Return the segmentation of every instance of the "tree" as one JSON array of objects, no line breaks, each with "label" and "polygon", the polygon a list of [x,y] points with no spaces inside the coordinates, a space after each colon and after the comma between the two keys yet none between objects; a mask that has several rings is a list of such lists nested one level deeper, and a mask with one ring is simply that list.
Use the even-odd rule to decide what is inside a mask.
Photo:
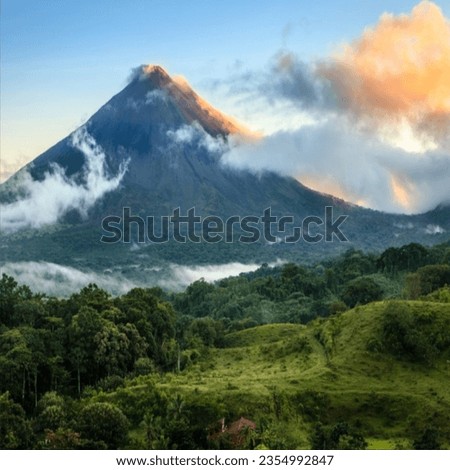
[{"label": "tree", "polygon": [[384,251],[377,260],[377,265],[378,269],[389,274],[395,274],[401,271],[409,271],[417,268],[425,264],[429,256],[427,248],[417,243],[410,243],[412,244],[405,245],[399,248],[391,247]]},{"label": "tree", "polygon": [[56,431],[48,430],[45,433],[45,439],[40,444],[40,449],[51,450],[72,450],[81,448],[82,443],[80,438],[80,434],[68,428],[58,428]]},{"label": "tree", "polygon": [[107,321],[103,321],[102,328],[98,331],[94,337],[95,348],[94,357],[94,361],[99,370],[103,370],[107,376],[115,374],[120,375],[126,373],[127,359],[127,355],[130,344],[129,340],[125,333],[121,331],[113,322]]},{"label": "tree", "polygon": [[20,399],[24,405],[30,394],[34,399],[34,405],[37,406],[38,392],[38,377],[40,369],[45,363],[46,359],[44,341],[43,343],[42,331],[29,327],[20,327],[8,330],[0,336],[0,353],[2,356],[0,359],[0,368],[3,373],[3,386],[7,386],[7,390],[11,391],[16,399]]},{"label": "tree", "polygon": [[39,401],[37,409],[38,409],[38,414],[36,419],[38,428],[42,430],[51,430],[56,431],[57,429],[66,425],[67,415],[64,399],[55,392],[47,392]]},{"label": "tree", "polygon": [[426,295],[446,285],[450,285],[450,265],[427,265],[417,270],[408,281],[408,292],[411,298],[416,298],[421,295]]},{"label": "tree", "polygon": [[363,305],[375,301],[382,299],[383,292],[382,288],[372,279],[368,277],[361,277],[347,283],[345,286],[341,296],[343,301],[350,307],[352,308],[359,304]]},{"label": "tree", "polygon": [[81,437],[88,439],[93,443],[98,442],[101,449],[101,443],[104,443],[108,449],[119,449],[126,443],[129,424],[127,419],[118,407],[109,403],[92,403],[84,407],[81,411],[79,422],[79,429],[81,432]]},{"label": "tree", "polygon": [[437,429],[431,427],[427,427],[423,432],[421,436],[413,442],[413,448],[416,450],[440,450],[441,446],[439,442],[439,434]]},{"label": "tree", "polygon": [[150,289],[135,288],[120,298],[116,300],[116,305],[120,310],[126,314],[126,322],[135,325],[138,332],[142,339],[144,339],[147,345],[147,355],[160,365],[165,366],[164,360],[165,356],[162,348],[164,343],[175,336],[175,328],[176,316],[172,306],[170,303],[162,301],[155,296],[154,290]]},{"label": "tree", "polygon": [[145,443],[148,449],[155,450],[168,450],[169,441],[168,437],[165,435],[165,431],[163,423],[163,420],[161,416],[156,416],[152,414],[147,412],[144,416],[143,424],[145,431]]},{"label": "tree", "polygon": [[70,326],[68,330],[69,336],[70,361],[75,369],[77,380],[77,387],[78,395],[81,395],[82,375],[86,376],[86,380],[88,383],[99,377],[97,367],[93,367],[96,350],[95,336],[102,330],[103,324],[102,317],[93,307],[83,306],[79,311],[72,319]]},{"label": "tree", "polygon": [[419,361],[431,364],[439,354],[447,349],[450,345],[450,333],[446,317],[438,316],[433,309],[428,310],[416,309],[402,302],[390,301],[385,309],[382,321],[382,338],[385,349],[398,357],[412,361]]},{"label": "tree", "polygon": [[15,307],[21,301],[33,298],[32,293],[28,286],[19,286],[17,282],[11,277],[3,273],[0,282],[0,324],[2,323],[9,326],[12,326],[13,322]]},{"label": "tree", "polygon": [[100,288],[95,284],[90,284],[82,289],[79,293],[72,295],[70,300],[74,303],[80,308],[82,306],[87,306],[99,312],[108,309],[112,303],[110,299],[110,295],[104,290]]},{"label": "tree", "polygon": [[25,413],[22,407],[9,398],[9,394],[7,393],[0,395],[0,449],[30,449],[32,445],[32,433],[30,425],[26,418]]},{"label": "tree", "polygon": [[200,340],[201,344],[210,347],[223,345],[224,333],[223,322],[207,317],[202,318],[194,319],[191,323],[186,334],[187,341],[191,348],[196,346],[196,341]]},{"label": "tree", "polygon": [[311,448],[319,450],[362,450],[367,448],[367,443],[361,434],[352,430],[349,424],[345,422],[339,422],[332,426],[323,426],[321,423],[317,424],[311,437]]},{"label": "tree", "polygon": [[175,306],[182,314],[197,317],[203,317],[211,314],[210,309],[210,304],[208,301],[211,295],[216,289],[214,285],[207,282],[202,278],[189,285],[184,293],[179,295],[175,299]]}]

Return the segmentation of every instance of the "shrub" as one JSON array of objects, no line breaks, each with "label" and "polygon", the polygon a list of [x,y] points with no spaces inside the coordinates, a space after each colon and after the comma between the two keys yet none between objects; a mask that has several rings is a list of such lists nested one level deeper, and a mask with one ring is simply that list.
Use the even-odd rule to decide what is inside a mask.
[{"label": "shrub", "polygon": [[128,421],[120,409],[116,406],[109,403],[92,403],[83,408],[80,416],[79,425],[82,437],[88,438],[94,443],[98,442],[100,445],[104,443],[108,449],[117,449],[124,445],[127,440]]}]

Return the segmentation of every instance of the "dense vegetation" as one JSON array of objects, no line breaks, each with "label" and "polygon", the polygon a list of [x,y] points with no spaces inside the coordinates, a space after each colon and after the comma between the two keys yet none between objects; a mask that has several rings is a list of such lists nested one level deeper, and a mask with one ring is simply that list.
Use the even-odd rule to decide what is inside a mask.
[{"label": "dense vegetation", "polygon": [[[255,272],[209,284],[202,280],[192,283],[183,293],[168,293],[158,288],[135,288],[118,298],[91,284],[65,300],[35,293],[4,274],[0,282],[0,449],[131,448],[168,449],[241,448],[450,448],[450,243],[429,248],[416,244],[389,249],[378,255],[351,250],[338,258],[313,266],[290,264],[272,269],[265,265]],[[241,416],[248,425],[241,428],[236,424]]]}]

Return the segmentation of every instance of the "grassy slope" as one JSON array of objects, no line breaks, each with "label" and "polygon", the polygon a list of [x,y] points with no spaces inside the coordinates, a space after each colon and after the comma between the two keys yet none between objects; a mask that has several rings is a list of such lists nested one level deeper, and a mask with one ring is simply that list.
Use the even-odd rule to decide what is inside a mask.
[{"label": "grassy slope", "polygon": [[[369,448],[411,447],[411,443],[429,423],[440,429],[445,446],[450,447],[450,350],[431,366],[398,360],[386,352],[369,352],[367,345],[380,337],[380,324],[385,306],[384,301],[351,310],[337,317],[315,321],[307,326],[286,324],[260,326],[228,335],[226,348],[215,349],[180,374],[166,374],[158,383],[169,394],[180,393],[187,402],[213,401],[220,404],[223,411],[237,417],[242,415],[257,421],[263,417],[272,419],[298,448],[306,448],[313,421],[319,419],[327,425],[346,420],[357,428],[369,442]],[[450,326],[450,304],[414,301],[407,304],[411,312],[433,311],[440,316],[445,316]],[[275,418],[275,401],[274,396],[278,396],[281,412]],[[320,398],[308,399],[309,391],[321,392]]]}]

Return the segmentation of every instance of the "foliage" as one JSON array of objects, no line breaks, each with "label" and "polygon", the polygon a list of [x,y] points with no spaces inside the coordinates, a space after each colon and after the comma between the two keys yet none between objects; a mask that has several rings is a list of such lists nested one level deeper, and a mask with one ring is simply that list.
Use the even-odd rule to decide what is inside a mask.
[{"label": "foliage", "polygon": [[359,304],[362,305],[382,299],[383,292],[380,286],[371,278],[362,277],[351,281],[346,284],[343,291],[342,296],[343,301],[350,307],[352,308]]},{"label": "foliage", "polygon": [[344,422],[339,422],[332,426],[323,426],[319,423],[315,428],[311,440],[311,448],[321,450],[331,449],[350,450],[361,450],[366,449],[368,445],[367,443],[361,434],[352,430],[348,423]]},{"label": "foliage", "polygon": [[[103,448],[198,449],[233,446],[224,437],[218,445],[208,439],[208,428],[224,418],[229,424],[243,417],[257,423],[257,428],[239,441],[242,448],[305,448],[312,444],[318,448],[363,448],[376,442],[389,442],[391,447],[449,447],[450,435],[447,424],[450,418],[448,361],[450,357],[449,278],[449,248],[445,245],[430,248],[412,244],[375,255],[351,249],[337,258],[308,266],[291,263],[273,268],[264,265],[256,271],[210,284],[200,279],[180,293],[165,292],[158,288],[136,288],[116,298],[92,283],[66,299],[39,295],[4,274],[0,281],[0,448],[78,449]],[[412,433],[410,420],[417,422],[422,435]]]},{"label": "foliage", "polygon": [[441,450],[441,445],[439,442],[439,432],[435,429],[431,427],[427,427],[423,432],[421,436],[413,442],[413,448],[416,450]]},{"label": "foliage", "polygon": [[26,449],[30,447],[33,437],[30,424],[26,419],[25,413],[21,406],[13,402],[10,398],[8,393],[0,395],[0,449]]},{"label": "foliage", "polygon": [[390,302],[386,307],[382,325],[383,331],[383,341],[386,349],[400,357],[413,361],[421,361],[431,364],[444,351],[450,347],[450,332],[448,328],[448,318],[440,317],[431,309],[427,311],[412,311],[406,303]]},{"label": "foliage", "polygon": [[129,424],[127,419],[118,407],[109,403],[93,403],[85,406],[81,411],[78,424],[79,429],[82,437],[91,441],[88,447],[97,448],[102,448],[105,446],[109,449],[116,449],[121,447],[127,440],[127,433]]}]

